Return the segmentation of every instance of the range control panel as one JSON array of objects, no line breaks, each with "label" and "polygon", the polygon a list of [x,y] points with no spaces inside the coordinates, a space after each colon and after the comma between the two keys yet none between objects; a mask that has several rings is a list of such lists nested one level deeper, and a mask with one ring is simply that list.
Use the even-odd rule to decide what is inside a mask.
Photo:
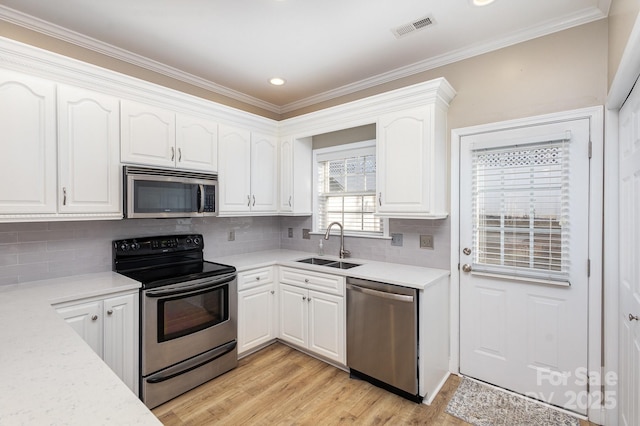
[{"label": "range control panel", "polygon": [[204,246],[202,234],[190,234],[188,235],[175,235],[155,237],[145,237],[117,240],[113,241],[113,249],[114,257],[120,257],[134,255],[145,255],[196,250],[202,250]]}]

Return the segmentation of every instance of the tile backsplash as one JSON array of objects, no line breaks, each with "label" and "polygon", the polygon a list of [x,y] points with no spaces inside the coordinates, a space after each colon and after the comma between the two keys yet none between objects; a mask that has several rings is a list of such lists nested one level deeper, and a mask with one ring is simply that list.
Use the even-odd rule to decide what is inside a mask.
[{"label": "tile backsplash", "polygon": [[[244,217],[240,218],[148,219],[109,221],[46,222],[36,223],[0,223],[0,285],[5,285],[50,278],[111,270],[112,255],[111,244],[112,240],[142,236],[187,233],[203,233],[205,244],[205,258],[214,259],[218,257],[279,248],[305,251],[315,253],[321,236],[312,234],[309,240],[302,239],[302,228],[311,229],[311,217]],[[390,232],[403,234],[403,247],[392,246],[390,240],[345,237],[345,248],[351,251],[352,257],[414,265],[448,269],[450,244],[449,231],[449,220],[392,220],[390,222]],[[337,256],[340,239],[333,236],[328,241],[324,241],[324,253]],[[434,235],[435,249],[419,249],[419,237],[422,233]],[[235,232],[235,241],[228,241],[229,231]],[[288,228],[293,228],[293,238],[288,237]]]}]

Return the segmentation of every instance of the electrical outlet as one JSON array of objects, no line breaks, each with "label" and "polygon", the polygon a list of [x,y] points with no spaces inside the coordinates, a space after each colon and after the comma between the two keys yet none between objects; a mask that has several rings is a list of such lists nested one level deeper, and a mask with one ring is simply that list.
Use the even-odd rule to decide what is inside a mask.
[{"label": "electrical outlet", "polygon": [[310,229],[303,229],[302,232],[302,238],[305,239],[310,239]]},{"label": "electrical outlet", "polygon": [[230,232],[229,230],[228,237],[228,241],[235,241],[235,232],[236,231],[232,230]]},{"label": "electrical outlet", "polygon": [[403,246],[403,234],[401,233],[391,233],[391,245],[394,246]]},{"label": "electrical outlet", "polygon": [[420,248],[434,249],[434,239],[433,235],[420,235]]},{"label": "electrical outlet", "polygon": [[288,228],[288,238],[293,238],[293,228]]}]

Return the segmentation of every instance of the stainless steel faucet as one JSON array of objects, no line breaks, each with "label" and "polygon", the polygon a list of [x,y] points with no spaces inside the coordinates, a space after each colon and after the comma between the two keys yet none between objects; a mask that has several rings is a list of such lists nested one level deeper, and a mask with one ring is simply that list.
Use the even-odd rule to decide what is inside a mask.
[{"label": "stainless steel faucet", "polygon": [[350,251],[344,249],[344,229],[342,224],[338,222],[333,222],[328,225],[327,230],[324,237],[325,240],[328,240],[330,235],[330,231],[333,225],[336,225],[340,227],[340,239],[341,237],[339,256],[342,260],[346,257],[350,256]]}]

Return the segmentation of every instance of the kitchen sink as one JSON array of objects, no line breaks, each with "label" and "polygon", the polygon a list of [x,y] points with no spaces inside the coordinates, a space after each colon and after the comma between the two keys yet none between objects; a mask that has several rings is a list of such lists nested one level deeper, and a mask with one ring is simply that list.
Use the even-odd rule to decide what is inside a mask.
[{"label": "kitchen sink", "polygon": [[297,262],[329,267],[341,269],[350,269],[354,267],[360,266],[360,264],[353,263],[341,261],[336,261],[327,259],[319,258],[309,258],[305,259],[299,260]]}]

